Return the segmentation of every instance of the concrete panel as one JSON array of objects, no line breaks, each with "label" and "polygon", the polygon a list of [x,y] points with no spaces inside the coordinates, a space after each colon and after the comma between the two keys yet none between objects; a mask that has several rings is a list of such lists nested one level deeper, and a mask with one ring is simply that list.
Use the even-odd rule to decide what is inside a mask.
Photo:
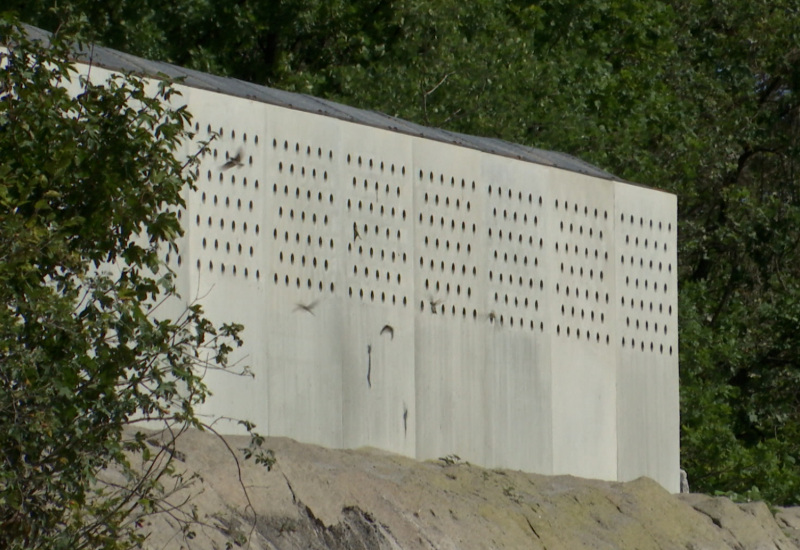
[{"label": "concrete panel", "polygon": [[554,452],[553,462],[554,472],[610,479],[616,476],[617,460],[616,437],[616,365],[612,346],[613,318],[610,313],[613,306],[613,183],[575,174],[560,173],[550,187],[546,202],[547,226],[552,242],[546,244],[547,253],[545,282],[550,292],[551,346]]},{"label": "concrete panel", "polygon": [[344,163],[344,156],[339,147],[340,126],[329,119],[270,106],[266,112],[267,127],[262,149],[265,160],[264,224],[267,230],[264,240],[268,315],[264,325],[268,348],[265,368],[268,373],[269,434],[288,435],[304,441],[333,446],[342,446],[342,381],[343,347],[348,336],[342,323],[344,305],[341,293],[344,278],[340,259],[349,240],[342,224],[344,210],[340,183],[336,178]]},{"label": "concrete panel", "polygon": [[[186,212],[181,216],[186,232],[183,248],[178,256],[187,281],[179,288],[187,303],[200,302],[208,316],[217,323],[234,322],[244,324],[247,347],[232,354],[233,370],[250,369],[256,377],[234,377],[210,370],[205,380],[214,393],[207,406],[209,413],[252,420],[262,432],[268,430],[268,413],[263,397],[267,391],[267,379],[261,360],[266,354],[267,340],[260,337],[261,327],[265,326],[266,294],[263,260],[265,255],[262,243],[264,210],[262,196],[265,190],[263,175],[265,163],[260,151],[266,131],[266,116],[249,116],[254,112],[265,112],[265,106],[246,100],[226,101],[226,109],[220,109],[219,95],[199,90],[184,89],[182,99],[192,106],[194,139],[184,146],[184,155],[195,155],[207,142],[208,150],[197,167],[197,187],[186,195]],[[235,423],[221,428],[226,431],[242,431]]]},{"label": "concrete panel", "polygon": [[545,269],[545,244],[548,240],[544,201],[551,173],[546,167],[481,154],[485,199],[484,215],[486,224],[482,231],[486,238],[484,277],[487,313],[485,317],[486,354],[483,363],[487,413],[486,421],[488,452],[487,465],[513,467],[548,473],[553,470],[551,365],[549,337],[546,332],[548,301],[544,277]]},{"label": "concrete panel", "polygon": [[634,186],[617,184],[615,191],[615,230],[618,298],[616,304],[616,325],[620,328],[615,345],[618,356],[618,416],[619,480],[630,480],[645,474],[652,477],[670,490],[677,491],[679,487],[679,420],[677,310],[677,256],[676,247],[677,213],[676,198],[672,195]]},{"label": "concrete panel", "polygon": [[485,255],[482,187],[480,181],[480,160],[473,152],[447,144],[413,139],[415,301],[415,338],[417,457],[434,458],[455,454],[463,459],[480,463],[486,455],[486,398],[483,377],[484,338],[487,314],[482,288],[486,275],[482,266]]},{"label": "concrete panel", "polygon": [[343,443],[345,447],[373,446],[412,455],[415,448],[415,432],[413,422],[415,415],[413,347],[414,343],[413,312],[414,281],[413,248],[413,193],[410,170],[411,144],[409,138],[387,131],[340,123],[339,143],[344,159],[341,170],[334,180],[342,198],[344,218],[340,221],[347,241],[341,250],[339,260],[343,275],[341,291],[346,312],[342,322],[347,334],[342,343],[345,354],[343,365]]}]

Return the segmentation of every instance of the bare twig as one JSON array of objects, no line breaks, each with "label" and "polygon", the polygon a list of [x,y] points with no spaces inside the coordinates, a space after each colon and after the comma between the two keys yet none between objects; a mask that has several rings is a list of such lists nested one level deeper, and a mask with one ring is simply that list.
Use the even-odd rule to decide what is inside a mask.
[{"label": "bare twig", "polygon": [[428,118],[427,109],[427,100],[428,96],[434,93],[439,87],[443,85],[448,78],[456,72],[454,70],[453,72],[447,73],[434,87],[427,91],[423,93],[422,99],[423,103],[423,115],[427,124],[429,122]]}]

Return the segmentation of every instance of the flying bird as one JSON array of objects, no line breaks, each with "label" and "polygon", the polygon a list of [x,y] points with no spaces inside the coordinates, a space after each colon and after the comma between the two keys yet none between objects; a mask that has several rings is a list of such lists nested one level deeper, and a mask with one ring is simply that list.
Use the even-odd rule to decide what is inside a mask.
[{"label": "flying bird", "polygon": [[437,314],[437,308],[438,306],[441,302],[440,298],[436,300],[431,297],[430,296],[429,301],[430,305],[432,314]]},{"label": "flying bird", "polygon": [[221,168],[224,171],[236,167],[240,167],[244,165],[241,160],[242,154],[241,148],[235,156],[231,157],[223,164]]},{"label": "flying bird", "polygon": [[296,305],[294,312],[300,311],[304,311],[312,315],[315,315],[313,310],[318,304],[319,300],[315,300],[307,304],[299,303],[294,304]]},{"label": "flying bird", "polygon": [[403,406],[403,416],[404,432],[406,436],[407,434],[407,428],[408,410],[407,406],[404,401]]},{"label": "flying bird", "polygon": [[494,311],[492,311],[488,314],[488,318],[490,322],[490,323],[494,323],[494,322],[496,319],[496,315]]},{"label": "flying bird", "polygon": [[360,233],[359,233],[357,224],[355,221],[353,224],[353,235],[354,233],[353,239],[354,241],[361,237]]},{"label": "flying bird", "polygon": [[394,333],[394,329],[391,325],[387,324],[385,324],[382,328],[379,335],[383,335],[384,333],[388,333],[391,339],[393,340]]}]

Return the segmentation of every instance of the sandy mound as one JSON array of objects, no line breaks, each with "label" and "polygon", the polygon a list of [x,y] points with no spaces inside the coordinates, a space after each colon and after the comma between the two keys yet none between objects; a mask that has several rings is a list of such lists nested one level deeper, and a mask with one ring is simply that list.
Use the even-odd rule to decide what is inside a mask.
[{"label": "sandy mound", "polygon": [[[577,549],[800,549],[800,510],[779,508],[774,515],[764,503],[736,504],[727,499],[695,494],[680,496],[670,494],[647,477],[626,483],[603,482],[566,476],[551,477],[504,470],[488,470],[454,459],[422,462],[372,449],[332,450],[283,438],[267,438],[265,446],[274,450],[278,462],[271,471],[250,462],[241,462],[241,484],[236,462],[220,439],[208,433],[190,432],[181,437],[178,467],[200,475],[204,482],[176,495],[175,500],[188,497],[196,511],[191,533],[181,530],[176,519],[165,514],[148,519],[144,527],[151,532],[147,548],[177,548],[220,549],[228,547],[294,549],[484,549],[488,548]],[[248,438],[231,437],[226,439],[234,450],[247,445]]]}]

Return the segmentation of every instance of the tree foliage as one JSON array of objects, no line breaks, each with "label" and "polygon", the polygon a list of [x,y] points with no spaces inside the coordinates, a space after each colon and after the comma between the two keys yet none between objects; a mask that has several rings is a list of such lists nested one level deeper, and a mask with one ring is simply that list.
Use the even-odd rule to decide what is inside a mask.
[{"label": "tree foliage", "polygon": [[[798,112],[800,108],[800,4],[795,0],[667,0],[648,2],[637,0],[563,0],[393,1],[243,0],[234,4],[220,0],[181,0],[164,9],[154,2],[119,2],[117,12],[99,11],[89,2],[74,0],[66,4],[89,20],[103,43],[142,55],[379,110],[427,124],[575,154],[623,177],[677,193],[680,219],[679,258],[682,413],[682,461],[696,489],[767,498],[777,503],[800,504],[800,405],[796,390],[800,376],[800,296],[798,172]],[[46,0],[18,6],[31,23],[54,26],[59,19]]]},{"label": "tree foliage", "polygon": [[[73,42],[56,33],[49,45],[31,42],[14,24],[3,19],[0,28],[0,219],[0,403],[0,546],[4,548],[126,548],[142,538],[136,524],[142,515],[161,511],[168,480],[177,475],[172,463],[175,440],[187,427],[204,428],[194,409],[210,394],[199,373],[206,368],[227,368],[229,354],[240,342],[238,325],[213,326],[195,304],[174,320],[153,314],[162,303],[176,298],[172,274],[159,259],[182,230],[173,209],[182,205],[181,190],[192,184],[189,170],[176,157],[190,115],[182,108],[168,107],[174,91],[167,82],[153,87],[133,76],[118,76],[100,84],[78,75],[70,64]],[[167,430],[166,442],[154,448],[139,425]],[[114,469],[122,480],[110,482],[104,471]]]}]

